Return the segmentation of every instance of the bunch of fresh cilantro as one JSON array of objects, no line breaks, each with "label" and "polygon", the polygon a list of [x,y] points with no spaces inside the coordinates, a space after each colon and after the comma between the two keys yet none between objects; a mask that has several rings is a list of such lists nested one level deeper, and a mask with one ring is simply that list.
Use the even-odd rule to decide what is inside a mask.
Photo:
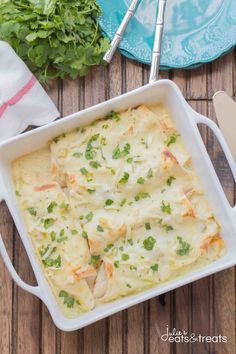
[{"label": "bunch of fresh cilantro", "polygon": [[102,36],[98,21],[98,17],[101,13],[100,9],[95,0],[0,0],[0,39],[6,41],[12,45],[16,52],[26,63],[35,74],[41,82],[46,83],[52,79],[59,78],[84,76],[92,65],[101,64],[103,55],[109,46],[108,40]]}]

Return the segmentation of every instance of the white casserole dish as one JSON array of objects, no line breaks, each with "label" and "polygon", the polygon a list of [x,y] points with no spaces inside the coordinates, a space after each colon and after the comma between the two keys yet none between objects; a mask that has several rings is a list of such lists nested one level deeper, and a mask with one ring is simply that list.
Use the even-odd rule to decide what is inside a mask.
[{"label": "white casserole dish", "polygon": [[[14,269],[0,236],[0,251],[6,266],[17,284],[22,288],[40,298],[48,308],[56,326],[62,330],[69,331],[78,329],[108,316],[114,313],[188,283],[236,264],[236,207],[232,208],[227,200],[204,145],[197,127],[197,123],[204,123],[214,131],[223,149],[236,181],[236,168],[232,156],[220,131],[214,122],[194,111],[187,103],[178,88],[171,80],[161,80],[153,84],[150,84],[128,93],[69,116],[65,118],[8,140],[0,145],[0,200],[5,200],[17,227],[37,280],[39,286],[31,286],[22,281]],[[11,174],[11,161],[23,155],[43,147],[52,138],[79,126],[87,125],[99,117],[103,117],[112,110],[122,110],[142,104],[151,105],[162,101],[169,110],[176,126],[183,138],[189,153],[192,155],[193,163],[211,206],[222,228],[222,236],[226,244],[226,254],[220,259],[200,269],[194,271],[138,294],[117,300],[108,304],[100,305],[93,310],[75,319],[69,319],[63,316],[46,280],[25,227],[17,202]]]}]

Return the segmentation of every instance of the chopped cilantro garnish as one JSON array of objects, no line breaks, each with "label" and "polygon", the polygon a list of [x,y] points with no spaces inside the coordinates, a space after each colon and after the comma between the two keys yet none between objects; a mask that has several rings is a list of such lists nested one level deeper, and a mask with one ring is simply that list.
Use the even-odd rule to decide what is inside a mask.
[{"label": "chopped cilantro garnish", "polygon": [[108,252],[114,245],[115,244],[108,244],[104,250],[104,252]]},{"label": "chopped cilantro garnish", "polygon": [[105,205],[108,206],[112,205],[114,202],[113,200],[109,199],[108,198],[105,202]]},{"label": "chopped cilantro garnish", "polygon": [[103,124],[102,127],[104,129],[106,129],[110,126],[107,124]]},{"label": "chopped cilantro garnish", "polygon": [[74,230],[71,230],[72,235],[74,235],[78,234],[78,231],[76,229],[72,229]]},{"label": "chopped cilantro garnish", "polygon": [[114,150],[113,149],[112,157],[113,159],[117,159],[127,156],[130,152],[130,146],[131,148],[130,144],[126,143],[123,149],[124,150],[121,150],[119,145],[118,144]]},{"label": "chopped cilantro garnish", "polygon": [[145,179],[143,177],[139,177],[141,178],[138,178],[137,183],[140,184],[144,184],[145,183]]},{"label": "chopped cilantro garnish", "polygon": [[66,292],[67,291],[61,290],[59,294],[59,297],[64,299],[63,303],[69,308],[73,308],[75,303],[75,299]]},{"label": "chopped cilantro garnish", "polygon": [[128,162],[126,163],[132,163],[133,162],[133,158],[129,157],[126,161]]},{"label": "chopped cilantro garnish", "polygon": [[93,212],[89,212],[85,217],[87,221],[88,222],[92,221],[93,216]]},{"label": "chopped cilantro garnish", "polygon": [[161,191],[161,193],[164,193],[166,190],[164,187]]},{"label": "chopped cilantro garnish", "polygon": [[119,181],[119,183],[126,184],[128,182],[129,178],[129,173],[125,172],[124,173],[122,177]]},{"label": "chopped cilantro garnish", "polygon": [[80,171],[82,175],[87,175],[88,174],[88,170],[87,169],[83,167],[84,168],[80,168]]},{"label": "chopped cilantro garnish", "polygon": [[55,242],[56,236],[56,235],[55,231],[53,231],[50,233],[50,237],[53,243],[54,240]]},{"label": "chopped cilantro garnish", "polygon": [[47,209],[48,213],[52,213],[54,208],[57,207],[58,204],[54,201],[53,201],[48,205]]},{"label": "chopped cilantro garnish", "polygon": [[82,237],[86,239],[88,239],[88,235],[86,231],[83,230],[82,233]]},{"label": "chopped cilantro garnish", "polygon": [[132,286],[128,283],[126,283],[126,285],[128,288],[132,288]]},{"label": "chopped cilantro garnish", "polygon": [[149,222],[148,222],[146,223],[145,224],[145,229],[147,230],[151,230],[151,226]]},{"label": "chopped cilantro garnish", "polygon": [[72,154],[72,156],[78,158],[82,156],[83,154],[80,152],[76,152]]},{"label": "chopped cilantro garnish", "polygon": [[171,186],[173,180],[175,180],[177,179],[173,176],[171,176],[167,179],[166,184],[169,186]]},{"label": "chopped cilantro garnish", "polygon": [[96,189],[94,188],[89,188],[88,190],[87,188],[88,193],[92,194],[96,192]]},{"label": "chopped cilantro garnish", "polygon": [[21,193],[20,192],[16,190],[15,192],[17,197],[21,197]]},{"label": "chopped cilantro garnish", "polygon": [[154,272],[156,272],[158,271],[158,264],[155,264],[150,267]]},{"label": "chopped cilantro garnish", "polygon": [[133,244],[133,240],[132,239],[128,239],[127,242],[130,243],[128,244],[132,246]]},{"label": "chopped cilantro garnish", "polygon": [[166,145],[169,147],[171,144],[176,143],[177,137],[180,136],[178,133],[176,133],[172,134],[168,139],[167,138]]},{"label": "chopped cilantro garnish", "polygon": [[126,261],[130,259],[129,255],[124,253],[123,255],[122,253],[122,257],[121,257],[123,261]]},{"label": "chopped cilantro garnish", "polygon": [[49,257],[44,260],[43,261],[44,265],[47,267],[53,267],[60,268],[61,266],[61,257],[60,255],[55,259],[49,258]]},{"label": "chopped cilantro garnish", "polygon": [[119,268],[119,261],[118,260],[114,262],[114,264],[115,268]]},{"label": "chopped cilantro garnish", "polygon": [[156,242],[156,240],[151,236],[150,236],[143,241],[143,245],[146,250],[152,250]]},{"label": "chopped cilantro garnish", "polygon": [[104,232],[104,228],[102,226],[98,225],[97,226],[97,231],[100,232]]},{"label": "chopped cilantro garnish", "polygon": [[166,232],[168,232],[174,230],[174,228],[170,225],[164,225]]},{"label": "chopped cilantro garnish", "polygon": [[102,136],[100,140],[100,144],[104,146],[107,145],[106,138],[107,137]]},{"label": "chopped cilantro garnish", "polygon": [[171,208],[170,203],[165,203],[164,199],[163,201],[162,199],[161,208],[162,212],[167,214],[171,214],[171,210],[172,212]]},{"label": "chopped cilantro garnish", "polygon": [[94,264],[100,260],[100,256],[98,255],[94,255],[92,256],[91,257],[89,264],[90,262],[90,264]]},{"label": "chopped cilantro garnish", "polygon": [[120,206],[123,207],[125,205],[126,201],[126,199],[124,199],[120,202]]},{"label": "chopped cilantro garnish", "polygon": [[119,113],[115,112],[116,111],[112,111],[104,118],[107,119],[114,119],[118,122],[120,119]]},{"label": "chopped cilantro garnish", "polygon": [[153,170],[151,168],[148,170],[147,177],[148,178],[152,178],[153,176]]},{"label": "chopped cilantro garnish", "polygon": [[31,214],[29,215],[36,216],[37,214],[37,212],[35,208],[31,207],[30,207],[26,209],[28,210],[27,211]]},{"label": "chopped cilantro garnish", "polygon": [[94,135],[90,138],[86,147],[85,154],[85,158],[88,160],[93,160],[96,155],[96,150],[93,145],[93,142],[97,141],[100,135],[101,134],[97,134],[95,135]]},{"label": "chopped cilantro garnish", "polygon": [[188,255],[191,249],[191,248],[190,244],[183,240],[182,237],[178,236],[177,239],[179,241],[179,245],[180,245],[179,249],[176,251],[177,255],[181,256]]},{"label": "chopped cilantro garnish", "polygon": [[150,198],[150,194],[145,192],[141,192],[137,194],[136,194],[134,199],[136,200],[134,201],[139,201],[141,199]]},{"label": "chopped cilantro garnish", "polygon": [[43,220],[43,224],[45,229],[47,229],[51,227],[51,225],[52,227],[54,223],[54,219],[50,218]]},{"label": "chopped cilantro garnish", "polygon": [[96,169],[99,167],[101,167],[101,164],[97,161],[90,161],[89,164],[90,166]]}]

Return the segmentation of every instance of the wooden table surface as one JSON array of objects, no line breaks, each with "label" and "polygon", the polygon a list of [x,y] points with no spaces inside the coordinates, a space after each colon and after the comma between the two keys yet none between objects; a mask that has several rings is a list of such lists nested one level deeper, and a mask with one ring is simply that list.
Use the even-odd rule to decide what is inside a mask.
[{"label": "wooden table surface", "polygon": [[[0,354],[73,354],[77,353],[86,354],[118,354],[122,353],[137,354],[147,353],[156,354],[188,354],[223,353],[234,354],[236,349],[235,336],[235,269],[231,268],[175,290],[112,316],[85,328],[71,333],[63,333],[55,327],[45,306],[35,297],[23,291],[14,284],[8,272],[0,259]],[[148,82],[149,67],[124,59],[118,53],[110,66],[94,68],[86,78],[73,81],[56,82],[48,91],[50,95],[64,116],[143,85]],[[212,63],[190,71],[176,70],[161,73],[161,78],[168,78],[175,81],[192,107],[199,112],[215,120],[211,97],[215,91],[224,90],[232,97],[236,97],[236,78],[235,74],[236,66],[236,50]],[[2,203],[0,207],[0,229],[16,270],[23,279],[31,284],[35,283],[34,276],[21,242],[6,205]],[[222,151],[211,132],[205,127],[201,127],[201,133],[230,203],[233,205],[235,201],[235,188],[232,176],[225,159]],[[190,344],[182,343],[172,344],[161,340],[161,334],[166,333],[166,324],[170,329],[175,328],[205,335],[225,335],[228,339],[227,343],[194,343]]]}]

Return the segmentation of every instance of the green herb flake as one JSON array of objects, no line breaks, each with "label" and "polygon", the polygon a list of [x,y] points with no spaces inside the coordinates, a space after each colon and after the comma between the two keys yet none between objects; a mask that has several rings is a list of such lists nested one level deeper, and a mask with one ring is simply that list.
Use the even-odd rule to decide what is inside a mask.
[{"label": "green herb flake", "polygon": [[105,206],[110,206],[115,202],[111,199],[107,199],[105,202]]},{"label": "green herb flake", "polygon": [[174,228],[170,225],[164,225],[166,232],[168,232],[174,230]]},{"label": "green herb flake", "polygon": [[136,200],[134,201],[138,201],[142,199],[149,198],[150,198],[150,194],[145,192],[141,192],[137,194],[136,194],[134,199]]},{"label": "green herb flake", "polygon": [[150,236],[144,240],[143,243],[144,248],[149,251],[152,250],[156,242],[156,240],[151,236]]},{"label": "green herb flake", "polygon": [[35,208],[31,207],[30,207],[26,209],[28,210],[27,211],[31,214],[29,215],[36,216],[37,214],[37,212]]},{"label": "green herb flake", "polygon": [[102,226],[98,225],[97,226],[97,231],[100,232],[104,232],[104,228]]},{"label": "green herb flake", "polygon": [[124,173],[122,177],[119,181],[119,183],[124,184],[126,184],[128,182],[129,178],[129,173],[125,172]]},{"label": "green herb flake", "polygon": [[107,124],[103,124],[102,127],[104,129],[108,129],[109,125]]},{"label": "green herb flake", "polygon": [[107,119],[116,120],[118,122],[120,120],[120,116],[119,113],[115,112],[116,111],[112,111],[104,118]]},{"label": "green herb flake", "polygon": [[21,193],[20,192],[16,190],[15,193],[17,197],[21,197]]},{"label": "green herb flake", "polygon": [[148,171],[147,175],[147,179],[148,177],[149,179],[153,177],[153,171],[151,167]]},{"label": "green herb flake", "polygon": [[118,144],[114,150],[113,149],[112,158],[115,159],[119,159],[126,156],[130,153],[130,148],[131,148],[130,144],[126,143],[123,149],[124,150],[121,150],[119,145]]},{"label": "green herb flake", "polygon": [[62,298],[63,298],[63,303],[69,308],[73,308],[75,303],[75,299],[66,292],[67,291],[61,290],[59,294],[59,297]]},{"label": "green herb flake", "polygon": [[89,264],[90,263],[91,264],[95,264],[100,260],[100,256],[98,255],[94,255],[92,256],[91,256]]},{"label": "green herb flake", "polygon": [[126,285],[128,288],[132,288],[132,286],[128,283],[126,283]]},{"label": "green herb flake", "polygon": [[45,229],[47,229],[53,226],[54,224],[54,219],[50,218],[43,220],[43,224]]},{"label": "green herb flake", "polygon": [[94,135],[89,139],[87,146],[86,147],[85,154],[85,158],[88,160],[93,160],[96,155],[96,149],[93,145],[93,143],[97,141],[100,135],[99,133]]},{"label": "green herb flake", "polygon": [[128,244],[132,246],[133,244],[133,240],[131,239],[129,239],[127,240]]},{"label": "green herb flake", "polygon": [[105,253],[109,252],[110,249],[114,247],[114,244],[108,244],[104,250],[104,252],[107,252]]},{"label": "green herb flake", "polygon": [[164,199],[163,201],[162,199],[161,208],[162,212],[170,215],[172,210],[171,208],[170,203],[165,203]]},{"label": "green herb flake", "polygon": [[87,221],[88,222],[92,221],[94,213],[93,215],[93,212],[89,212],[85,217]]},{"label": "green herb flake", "polygon": [[169,186],[171,186],[172,182],[177,179],[173,176],[171,176],[167,179],[166,184]]},{"label": "green herb flake", "polygon": [[155,264],[150,267],[154,272],[156,272],[158,271],[158,264]]},{"label": "green herb flake", "polygon": [[179,242],[179,246],[180,246],[178,250],[176,251],[177,255],[182,256],[188,255],[191,249],[191,248],[190,244],[182,239],[182,237],[178,236],[177,235],[177,239]]},{"label": "green herb flake", "polygon": [[76,158],[79,158],[84,155],[80,152],[76,152],[71,155]]},{"label": "green herb flake", "polygon": [[126,261],[130,259],[129,255],[124,253],[123,253],[121,258],[122,258],[123,261]]},{"label": "green herb flake", "polygon": [[50,234],[51,241],[54,242],[56,238],[56,234],[55,231],[52,231]]},{"label": "green herb flake", "polygon": [[143,177],[139,177],[141,178],[138,178],[137,183],[140,184],[144,184],[145,183],[145,179]]},{"label": "green herb flake", "polygon": [[148,148],[147,140],[146,142],[144,138],[141,139],[141,144],[145,146],[145,149],[149,149]]},{"label": "green herb flake", "polygon": [[60,204],[60,208],[65,210],[68,211],[70,207],[71,206],[67,203],[63,202]]},{"label": "green herb flake", "polygon": [[80,168],[80,171],[82,175],[87,175],[88,174],[88,170],[87,169],[83,167],[84,168]]},{"label": "green herb flake", "polygon": [[114,263],[115,268],[119,268],[119,261],[117,259]]},{"label": "green herb flake", "polygon": [[82,233],[82,237],[86,239],[88,239],[88,235],[86,231],[83,230]]},{"label": "green herb flake", "polygon": [[168,147],[172,144],[176,143],[177,139],[180,135],[177,133],[172,134],[170,137],[169,137],[165,143],[166,143],[167,147]]},{"label": "green herb flake", "polygon": [[133,158],[130,157],[125,161],[130,164],[131,163],[133,162]]},{"label": "green herb flake", "polygon": [[72,235],[77,235],[78,233],[79,232],[75,229],[72,229],[71,231]]},{"label": "green herb flake", "polygon": [[120,202],[120,206],[123,207],[125,204],[127,200],[125,199],[124,199]]},{"label": "green herb flake", "polygon": [[146,222],[148,223],[145,223],[145,229],[147,230],[151,230],[151,227],[150,222]]},{"label": "green herb flake", "polygon": [[52,201],[47,208],[48,213],[52,213],[55,207],[57,207],[58,204],[54,201]]},{"label": "green herb flake", "polygon": [[135,270],[136,272],[137,268],[138,267],[131,265],[130,266],[130,270],[133,270],[131,271]]},{"label": "green herb flake", "polygon": [[61,266],[61,257],[60,255],[55,259],[53,259],[49,257],[47,259],[43,260],[44,265],[47,267],[51,267],[60,268]]},{"label": "green herb flake", "polygon": [[89,164],[90,166],[96,169],[98,169],[98,167],[101,167],[101,164],[97,161],[90,161]]},{"label": "green herb flake", "polygon": [[96,192],[96,189],[94,188],[89,188],[87,189],[88,193],[92,194]]}]

